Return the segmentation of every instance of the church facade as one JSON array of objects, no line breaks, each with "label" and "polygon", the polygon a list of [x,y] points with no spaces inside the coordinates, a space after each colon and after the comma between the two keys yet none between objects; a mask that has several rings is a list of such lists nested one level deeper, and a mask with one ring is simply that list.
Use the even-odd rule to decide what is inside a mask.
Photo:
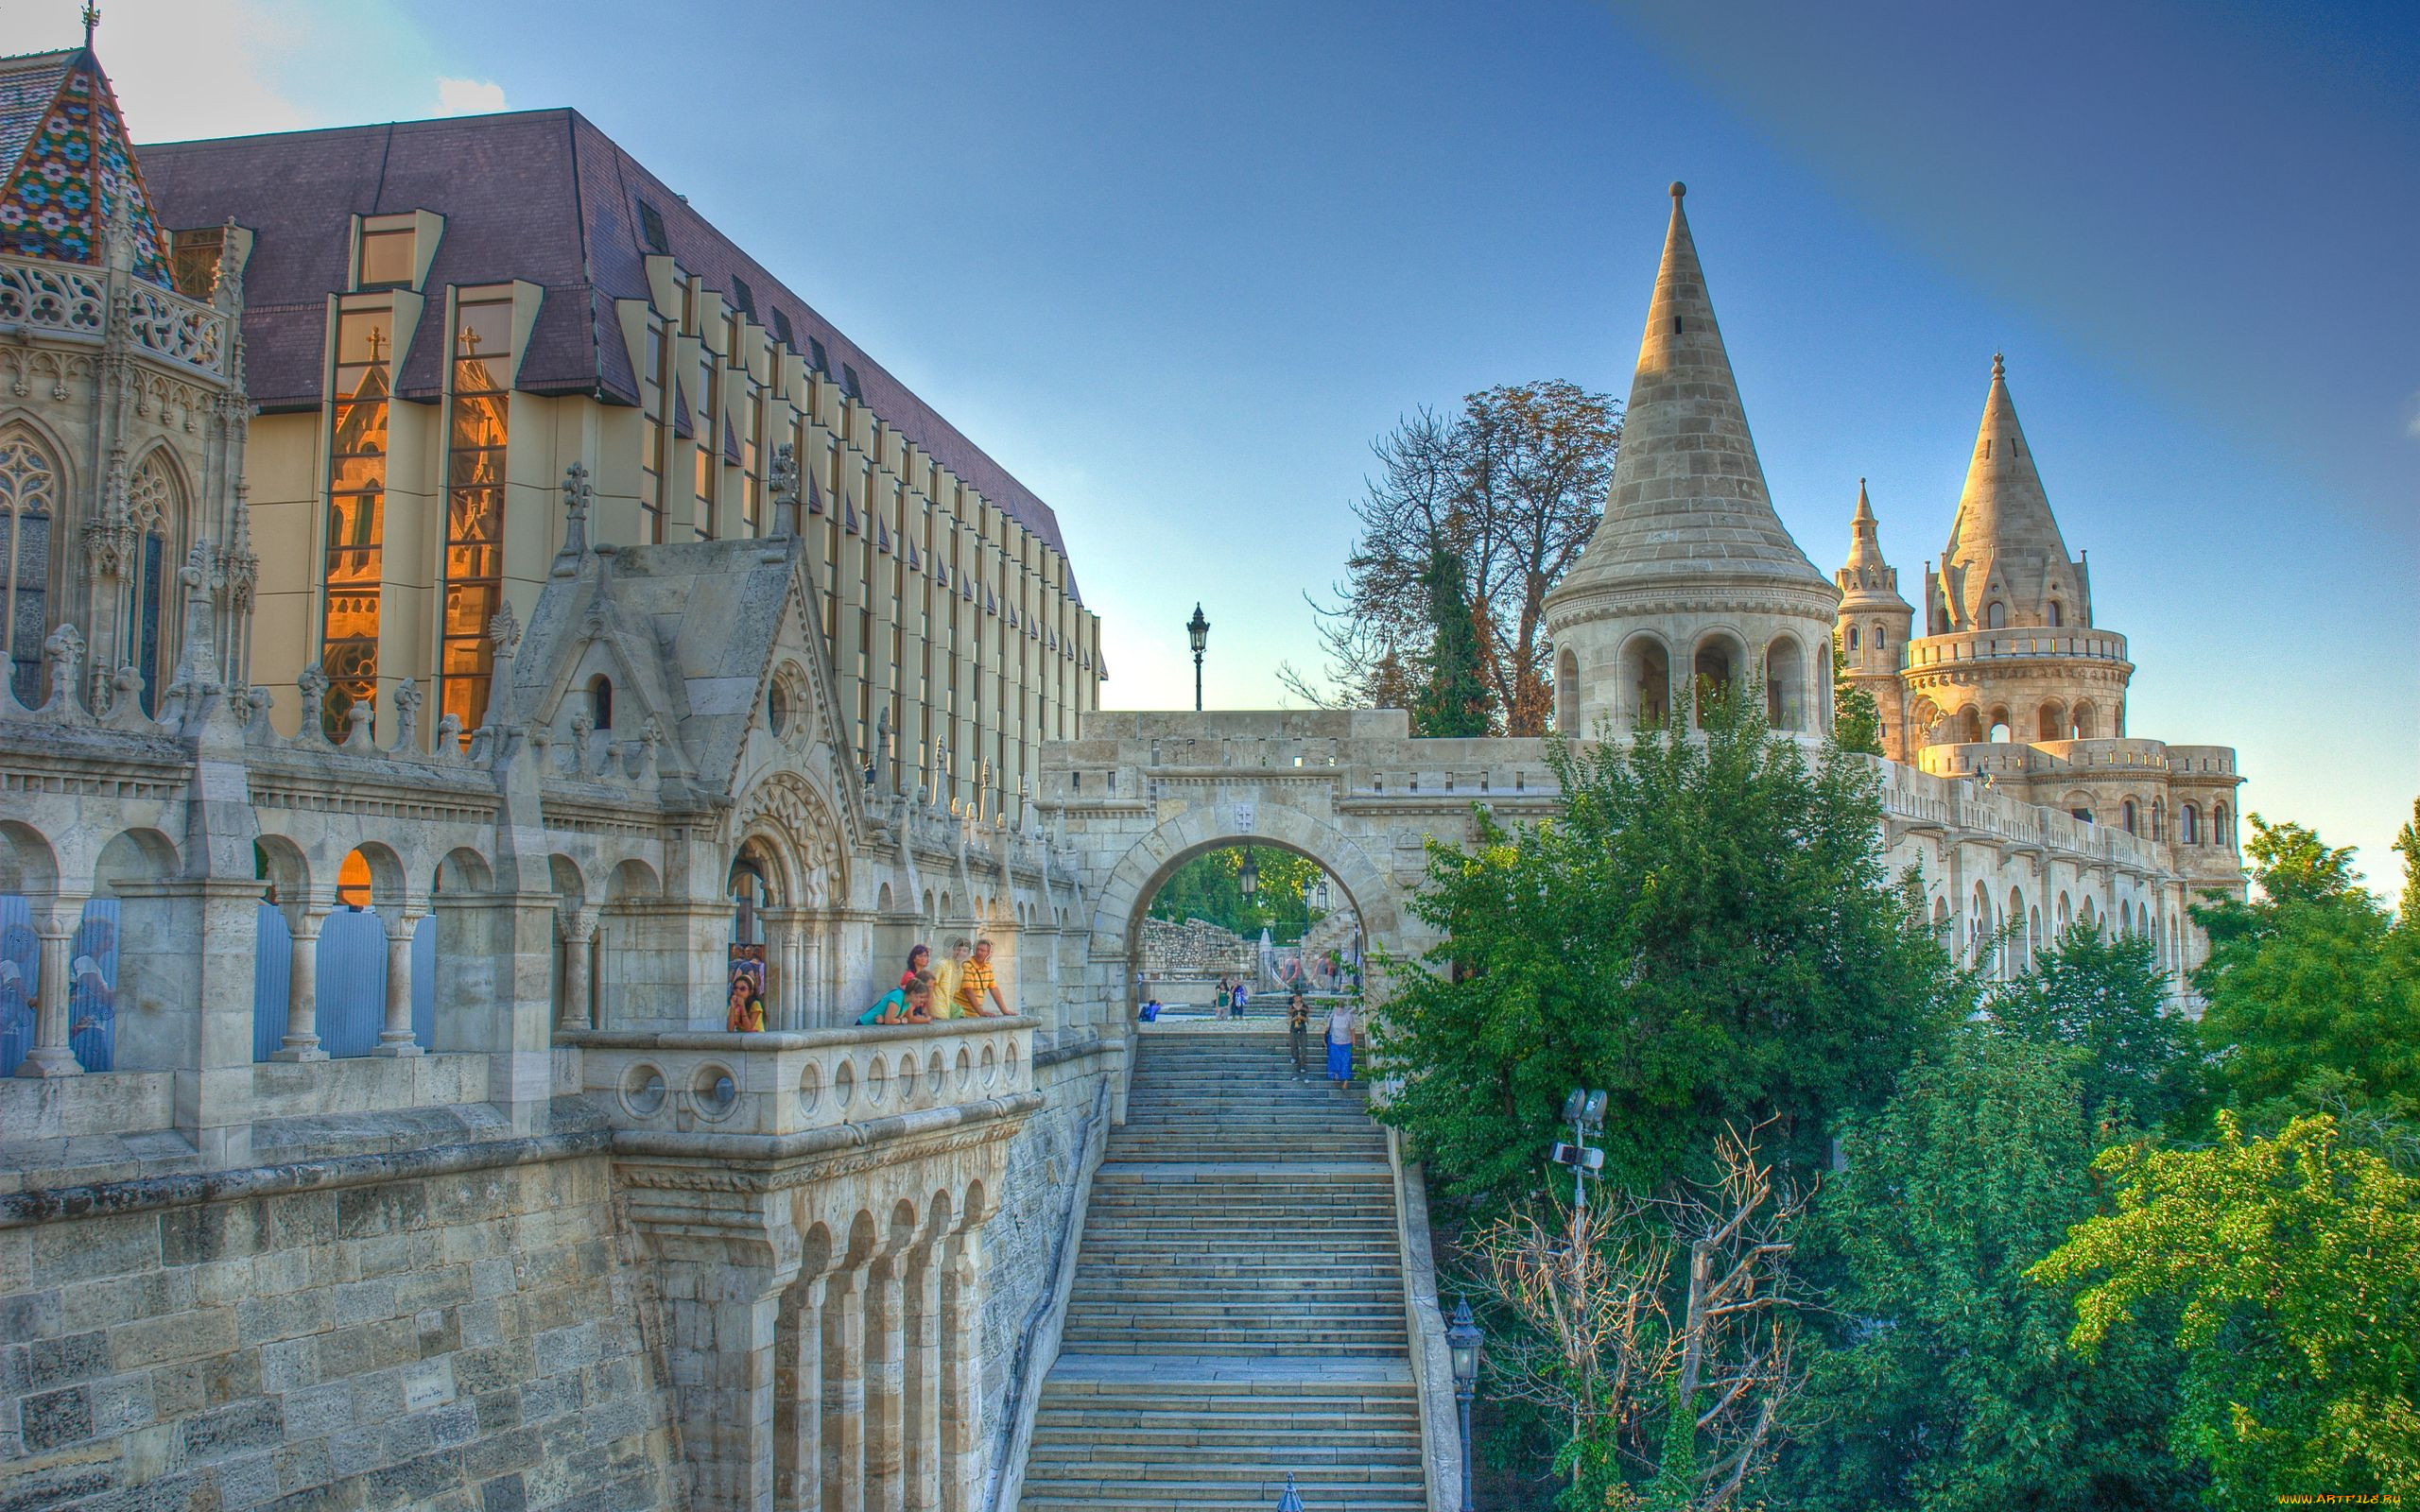
[{"label": "church facade", "polygon": [[[0,1501],[75,1508],[123,1497],[719,1508],[1009,1508],[1057,1338],[1092,1171],[1126,1104],[1141,921],[1160,881],[1189,858],[1235,842],[1283,846],[1322,864],[1370,939],[1416,951],[1423,844],[1556,806],[1542,742],[1414,740],[1399,711],[1103,713],[1100,637],[1048,508],[575,113],[558,112],[166,146],[137,152],[91,46],[0,61]],[[1677,194],[1603,527],[1550,603],[1561,726],[1593,739],[1693,712],[1709,686],[1758,684],[1774,725],[1816,741],[1832,728],[1833,645],[1884,702],[1886,838],[1959,948],[2009,973],[2070,919],[2152,935],[2171,971],[2199,957],[2185,907],[2199,889],[2236,888],[2232,753],[2125,737],[2123,641],[2096,628],[1996,376],[1981,458],[1917,636],[1870,528],[1837,580],[1815,570],[1774,515]],[[989,937],[1011,1017],[865,1028],[856,1018],[920,942]],[[1428,1374],[1423,1461],[1435,1505],[1453,1494],[1450,1381]],[[1434,1295],[1404,1297],[1413,1337],[1443,1336]]]}]

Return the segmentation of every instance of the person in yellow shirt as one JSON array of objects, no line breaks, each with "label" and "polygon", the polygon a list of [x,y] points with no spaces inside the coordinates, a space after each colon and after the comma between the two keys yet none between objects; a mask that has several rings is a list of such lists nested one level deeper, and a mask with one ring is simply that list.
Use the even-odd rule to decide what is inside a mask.
[{"label": "person in yellow shirt", "polygon": [[[961,1016],[1007,1016],[1010,1012],[998,989],[992,963],[993,944],[989,938],[977,940],[972,958],[965,963],[960,972],[955,997],[962,1011]],[[994,1006],[987,1009],[983,1003],[987,995]]]},{"label": "person in yellow shirt", "polygon": [[960,979],[973,948],[971,942],[962,936],[952,941],[949,958],[933,964],[934,988],[932,1001],[935,1019],[953,1019],[965,1016],[965,1012],[959,1000]]}]

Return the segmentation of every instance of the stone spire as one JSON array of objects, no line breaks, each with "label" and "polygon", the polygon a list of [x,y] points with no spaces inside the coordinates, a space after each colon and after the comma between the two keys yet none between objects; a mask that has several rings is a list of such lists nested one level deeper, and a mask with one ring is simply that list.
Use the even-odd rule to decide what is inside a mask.
[{"label": "stone spire", "polygon": [[1694,689],[1754,680],[1764,685],[1774,727],[1814,736],[1831,729],[1830,649],[1841,594],[1794,542],[1772,505],[1682,202],[1684,187],[1675,182],[1667,237],[1640,347],[1604,515],[1582,557],[1545,599],[1546,627],[1555,643],[1556,725],[1561,730],[1590,736],[1676,717],[1696,718]]},{"label": "stone spire", "polygon": [[2069,558],[2006,384],[2004,358],[1996,352],[1988,396],[1962,491],[1928,608],[1931,634],[2002,627],[2090,625],[2088,583],[2083,562]]},{"label": "stone spire", "polygon": [[1685,186],[1674,183],[1668,231],[1640,347],[1605,514],[1589,546],[1556,591],[1564,599],[1594,590],[1657,583],[1737,582],[1800,585],[1828,600],[1832,587],[1803,553],[1773,510],[1682,202]]},{"label": "stone spire", "polygon": [[1911,614],[1913,609],[1899,593],[1895,570],[1885,559],[1878,544],[1878,523],[1871,506],[1865,479],[1860,477],[1858,500],[1852,523],[1852,545],[1845,563],[1833,578],[1842,594],[1842,613],[1868,608],[1892,609]]}]

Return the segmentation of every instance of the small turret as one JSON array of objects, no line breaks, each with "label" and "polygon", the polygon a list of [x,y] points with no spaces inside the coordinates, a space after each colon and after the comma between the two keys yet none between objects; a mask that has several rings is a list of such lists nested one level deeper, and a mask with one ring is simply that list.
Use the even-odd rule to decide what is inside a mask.
[{"label": "small turret", "polygon": [[1898,674],[1904,663],[1915,610],[1899,593],[1896,571],[1885,561],[1878,545],[1878,529],[1864,479],[1860,477],[1850,552],[1845,565],[1833,576],[1842,594],[1834,643],[1846,662],[1842,674],[1855,685],[1873,695],[1881,716],[1885,754],[1900,760],[1905,747],[1902,691]]}]

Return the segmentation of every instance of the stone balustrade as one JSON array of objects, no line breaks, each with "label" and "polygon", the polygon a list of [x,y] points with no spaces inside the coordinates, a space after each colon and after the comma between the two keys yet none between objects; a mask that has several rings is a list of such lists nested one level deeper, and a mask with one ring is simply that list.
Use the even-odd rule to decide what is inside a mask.
[{"label": "stone balustrade", "polygon": [[928,1024],[752,1033],[573,1031],[559,1038],[581,1050],[583,1089],[607,1100],[616,1125],[630,1128],[780,1137],[1015,1095],[1031,1091],[1032,1026],[1021,1018],[954,1020]]},{"label": "stone balustrade", "polygon": [[[0,255],[0,324],[48,338],[101,344],[107,337],[112,276],[102,270],[42,259]],[[228,314],[213,306],[128,277],[124,281],[126,333],[135,350],[146,356],[216,378],[226,376],[231,353]]]},{"label": "stone balustrade", "polygon": [[1909,644],[1907,671],[1922,671],[1989,660],[2056,657],[2088,659],[2130,665],[2126,638],[2114,632],[2089,627],[2030,627],[1975,630],[1926,637]]}]

